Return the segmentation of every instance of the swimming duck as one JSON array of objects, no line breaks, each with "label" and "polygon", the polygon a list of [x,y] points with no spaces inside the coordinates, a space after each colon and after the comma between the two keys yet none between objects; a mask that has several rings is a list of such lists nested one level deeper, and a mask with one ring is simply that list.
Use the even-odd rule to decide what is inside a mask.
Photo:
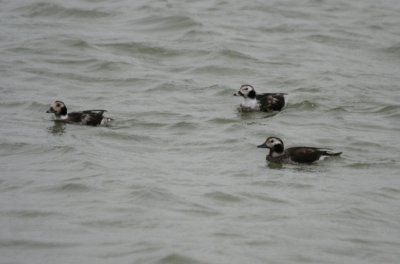
[{"label": "swimming duck", "polygon": [[274,137],[269,137],[265,142],[257,147],[260,148],[269,148],[270,151],[266,158],[269,161],[277,163],[288,163],[292,164],[303,163],[311,163],[318,160],[323,160],[326,158],[334,156],[338,156],[343,152],[333,153],[328,152],[326,148],[304,147],[295,147],[289,148],[285,150],[283,142],[280,138]]},{"label": "swimming duck", "polygon": [[54,113],[55,117],[54,121],[59,121],[67,123],[82,125],[87,125],[96,126],[101,124],[105,124],[113,119],[105,117],[104,118],[103,114],[107,110],[88,110],[76,112],[67,113],[67,109],[65,105],[62,101],[54,101],[46,112],[47,113]]},{"label": "swimming duck", "polygon": [[268,93],[256,94],[254,87],[246,84],[241,86],[238,92],[234,93],[234,96],[242,96],[243,100],[238,109],[238,110],[242,112],[255,111],[262,111],[267,112],[280,111],[285,105],[285,99],[284,97],[285,93]]}]

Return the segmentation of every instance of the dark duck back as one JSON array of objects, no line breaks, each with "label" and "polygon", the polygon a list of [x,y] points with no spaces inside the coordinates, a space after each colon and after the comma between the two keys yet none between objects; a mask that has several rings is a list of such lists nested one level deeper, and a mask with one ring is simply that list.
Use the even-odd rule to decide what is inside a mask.
[{"label": "dark duck back", "polygon": [[104,117],[103,114],[107,110],[88,110],[68,113],[65,104],[61,101],[54,101],[51,105],[47,113],[54,113],[55,117],[55,121],[63,122],[67,123],[83,125],[98,126],[96,125],[104,124],[112,120],[111,118]]},{"label": "dark duck back", "polygon": [[262,94],[258,94],[257,93],[256,98],[260,103],[260,110],[265,112],[280,111],[285,105],[285,101],[284,94],[282,93],[266,93]]}]

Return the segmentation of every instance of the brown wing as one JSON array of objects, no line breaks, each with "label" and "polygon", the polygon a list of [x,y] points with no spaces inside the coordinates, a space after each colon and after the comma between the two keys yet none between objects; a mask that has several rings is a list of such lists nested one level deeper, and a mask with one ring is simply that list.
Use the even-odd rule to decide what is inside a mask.
[{"label": "brown wing", "polygon": [[83,112],[70,112],[72,113],[68,113],[68,117],[67,117],[66,121],[70,123],[78,123],[82,122],[84,116]]},{"label": "brown wing", "polygon": [[295,148],[290,148],[286,150],[288,152],[291,159],[292,160],[296,162],[303,163],[309,163],[313,162],[317,160],[321,157],[321,155],[325,153],[325,151],[323,151],[317,148],[309,147],[293,147]]}]

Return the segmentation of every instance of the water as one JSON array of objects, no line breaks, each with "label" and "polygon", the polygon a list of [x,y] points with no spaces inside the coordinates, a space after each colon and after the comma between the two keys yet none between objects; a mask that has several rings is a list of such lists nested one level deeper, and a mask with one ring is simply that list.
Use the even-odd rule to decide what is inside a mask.
[{"label": "water", "polygon": [[[400,5],[398,1],[326,1],[322,0],[252,1],[126,1],[0,1],[0,129],[1,133],[0,164],[0,263],[364,263],[397,263],[400,256],[400,181],[399,177],[400,129]],[[266,151],[255,148],[269,136],[278,136],[289,146],[304,145],[328,147],[344,153],[341,158],[310,165],[269,166],[265,161]],[[240,101],[232,94],[244,83],[253,84],[258,92],[286,92],[288,101],[287,109],[277,114],[254,113],[244,114],[235,111]],[[54,99],[64,100],[69,110],[108,109],[107,115],[115,119],[110,127],[88,127],[54,124],[45,112]]]}]

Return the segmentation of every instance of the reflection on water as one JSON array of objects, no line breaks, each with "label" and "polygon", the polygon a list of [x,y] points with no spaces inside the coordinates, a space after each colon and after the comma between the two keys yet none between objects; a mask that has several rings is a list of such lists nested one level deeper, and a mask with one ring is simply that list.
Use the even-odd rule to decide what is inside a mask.
[{"label": "reflection on water", "polygon": [[[262,119],[274,117],[281,112],[275,111],[277,112],[266,112],[256,111],[242,112],[238,111],[237,113],[237,117],[244,120]],[[284,109],[281,111],[285,111]]]},{"label": "reflection on water", "polygon": [[66,124],[64,122],[54,121],[54,125],[48,128],[48,131],[54,135],[60,136],[60,135],[64,134],[66,128]]},{"label": "reflection on water", "polygon": [[271,169],[280,169],[284,167],[293,169],[294,171],[304,173],[302,172],[310,173],[321,172],[326,171],[326,167],[325,167],[330,160],[337,159],[341,159],[341,157],[336,157],[334,158],[328,159],[324,161],[318,161],[311,163],[298,163],[294,164],[278,163],[266,161],[267,163],[267,167]]},{"label": "reflection on water", "polygon": [[281,169],[283,167],[282,163],[268,162],[267,160],[267,164],[268,168],[273,169]]}]

